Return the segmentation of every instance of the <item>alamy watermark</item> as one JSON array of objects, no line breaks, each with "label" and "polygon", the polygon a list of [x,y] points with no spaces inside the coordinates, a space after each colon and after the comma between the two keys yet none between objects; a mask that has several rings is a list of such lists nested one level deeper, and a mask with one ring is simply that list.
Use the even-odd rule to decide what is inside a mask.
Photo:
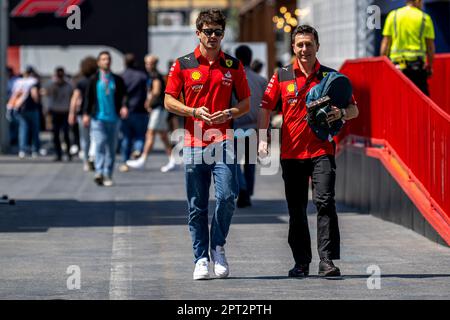
[{"label": "alamy watermark", "polygon": [[67,18],[66,23],[66,25],[69,30],[80,30],[81,28],[81,10],[79,6],[75,5],[71,5],[66,9],[66,13],[71,15]]},{"label": "alamy watermark", "polygon": [[72,265],[67,268],[66,273],[70,275],[67,279],[66,284],[68,290],[80,290],[81,288],[81,270],[79,266],[77,265]]},{"label": "alamy watermark", "polygon": [[[194,124],[193,136],[187,129],[176,129],[170,134],[170,139],[175,145],[172,151],[172,157],[177,164],[204,164],[223,163],[227,164],[244,163],[246,156],[249,164],[255,164],[259,162],[261,170],[261,175],[276,175],[280,167],[280,130],[276,129],[267,130],[263,129],[258,130],[252,129],[242,130],[244,129],[227,129],[225,133],[228,139],[221,141],[224,133],[216,129],[209,129],[203,132],[199,125]],[[258,153],[258,137],[267,137],[269,142],[267,148],[266,153]],[[185,146],[184,140],[194,141],[194,146]],[[249,142],[246,146],[245,140],[246,138]]]},{"label": "alamy watermark", "polygon": [[379,266],[377,265],[370,265],[369,267],[368,265],[366,272],[371,275],[367,278],[367,288],[370,290],[377,290],[381,289],[381,270]]},{"label": "alamy watermark", "polygon": [[367,11],[368,16],[367,20],[366,25],[369,30],[373,30],[377,29],[377,30],[381,29],[381,9],[379,6],[375,5],[370,5],[372,6],[368,6]]}]

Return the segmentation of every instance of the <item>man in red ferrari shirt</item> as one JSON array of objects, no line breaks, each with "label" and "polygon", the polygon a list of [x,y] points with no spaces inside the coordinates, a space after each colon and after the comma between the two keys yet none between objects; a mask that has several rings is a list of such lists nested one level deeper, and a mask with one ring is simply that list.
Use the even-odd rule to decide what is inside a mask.
[{"label": "man in red ferrari shirt", "polygon": [[[195,267],[193,275],[194,280],[209,279],[210,248],[215,276],[222,278],[229,276],[229,267],[225,255],[224,247],[235,207],[235,200],[238,194],[237,165],[233,144],[233,133],[228,132],[232,119],[240,117],[249,111],[249,99],[250,93],[244,69],[238,60],[222,52],[220,45],[224,35],[226,20],[221,10],[211,9],[200,12],[196,22],[196,33],[200,43],[194,52],[177,59],[170,71],[165,92],[165,106],[168,111],[185,117],[185,141],[183,152],[189,215],[189,227],[193,244]],[[210,233],[208,227],[208,205],[211,174],[214,178],[215,186],[216,207],[212,220]],[[233,92],[239,102],[235,106],[231,105]],[[177,100],[183,92],[184,103]]]},{"label": "man in red ferrari shirt", "polygon": [[[296,28],[292,36],[292,45],[295,56],[294,64],[281,68],[273,76],[269,83],[263,98],[259,115],[259,129],[267,129],[271,113],[281,96],[283,118],[281,148],[281,158],[282,174],[285,185],[285,192],[290,217],[288,241],[293,253],[296,266],[287,273],[291,277],[303,277],[308,276],[311,259],[311,243],[306,211],[308,200],[309,180],[311,176],[313,190],[313,201],[317,208],[317,224],[318,250],[320,259],[319,270],[319,275],[326,276],[340,276],[340,270],[333,263],[332,259],[340,259],[340,237],[334,197],[335,193],[335,163],[333,142],[320,140],[311,129],[306,119],[307,113],[305,99],[310,89],[319,83],[321,79],[334,70],[320,65],[316,57],[319,47],[319,40],[317,31],[309,26],[303,25]],[[350,101],[346,109],[340,109],[334,106],[327,116],[328,123],[341,119],[349,120],[358,116],[358,110],[354,101]],[[261,135],[258,150],[261,156],[267,154],[267,137]]]}]

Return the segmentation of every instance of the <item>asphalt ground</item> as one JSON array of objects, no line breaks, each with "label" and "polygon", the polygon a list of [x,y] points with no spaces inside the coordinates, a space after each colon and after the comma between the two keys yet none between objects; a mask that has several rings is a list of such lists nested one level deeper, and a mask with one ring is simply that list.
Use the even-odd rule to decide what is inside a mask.
[{"label": "asphalt ground", "polygon": [[[95,186],[92,173],[83,173],[80,161],[53,163],[50,157],[20,160],[13,156],[0,156],[0,194],[7,194],[17,202],[15,206],[0,205],[0,299],[141,299],[232,300],[337,299],[450,299],[450,249],[436,244],[406,228],[355,211],[338,204],[341,239],[341,260],[334,262],[341,268],[343,276],[334,280],[317,277],[318,259],[316,248],[316,223],[314,206],[309,204],[309,220],[313,249],[311,276],[305,279],[287,278],[287,272],[294,264],[287,241],[288,217],[281,174],[266,176],[258,174],[252,208],[236,209],[228,238],[226,250],[231,272],[229,279],[214,279],[206,281],[192,281],[193,257],[188,227],[183,168],[164,174],[158,170],[167,160],[165,154],[158,150],[149,157],[146,169],[124,173],[115,172],[115,186],[110,188]],[[213,188],[211,190],[210,210],[214,208]]]}]

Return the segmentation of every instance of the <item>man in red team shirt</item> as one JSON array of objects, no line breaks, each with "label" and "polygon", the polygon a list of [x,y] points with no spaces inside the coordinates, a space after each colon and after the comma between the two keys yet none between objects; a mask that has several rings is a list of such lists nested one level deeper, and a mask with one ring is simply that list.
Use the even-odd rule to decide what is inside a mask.
[{"label": "man in red team shirt", "polygon": [[[177,59],[171,68],[165,93],[165,107],[169,111],[185,117],[185,141],[183,152],[189,215],[189,227],[193,244],[195,267],[193,275],[194,280],[209,279],[209,247],[216,276],[223,278],[229,276],[229,268],[225,255],[224,247],[235,207],[235,200],[238,194],[237,165],[233,145],[233,133],[227,132],[233,118],[237,118],[248,112],[250,91],[242,64],[236,59],[222,52],[220,45],[224,35],[226,20],[221,10],[211,9],[200,12],[196,22],[196,33],[200,43],[194,52]],[[216,209],[212,219],[210,235],[208,227],[208,204],[212,173],[215,184]],[[239,101],[235,106],[231,105],[233,91]],[[182,92],[184,97],[184,104],[178,100]]]},{"label": "man in red team shirt", "polygon": [[[310,128],[306,119],[307,113],[305,99],[310,89],[319,83],[321,79],[334,70],[320,65],[316,57],[319,47],[318,32],[310,26],[303,25],[296,28],[292,36],[292,46],[296,58],[293,64],[279,69],[273,76],[269,83],[263,98],[259,115],[259,129],[267,129],[271,113],[281,96],[283,117],[281,151],[281,163],[287,203],[290,217],[288,241],[292,250],[296,266],[287,273],[291,277],[306,277],[309,273],[309,265],[311,261],[311,243],[306,212],[308,200],[309,177],[311,177],[313,189],[313,200],[318,210],[317,223],[318,250],[320,259],[319,270],[319,275],[326,276],[340,276],[340,270],[333,263],[332,259],[340,259],[340,238],[334,197],[335,191],[335,163],[333,142],[320,140]],[[327,117],[328,123],[341,119],[347,120],[357,117],[358,110],[353,100],[344,110],[333,106]],[[260,156],[267,154],[267,138],[261,134],[258,149]]]}]

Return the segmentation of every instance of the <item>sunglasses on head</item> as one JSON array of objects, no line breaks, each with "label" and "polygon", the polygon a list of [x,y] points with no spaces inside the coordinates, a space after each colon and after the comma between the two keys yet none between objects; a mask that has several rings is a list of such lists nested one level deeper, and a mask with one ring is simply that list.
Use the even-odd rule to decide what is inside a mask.
[{"label": "sunglasses on head", "polygon": [[209,37],[213,35],[214,34],[218,37],[219,37],[223,36],[224,32],[222,29],[202,29],[202,31],[205,35]]}]

